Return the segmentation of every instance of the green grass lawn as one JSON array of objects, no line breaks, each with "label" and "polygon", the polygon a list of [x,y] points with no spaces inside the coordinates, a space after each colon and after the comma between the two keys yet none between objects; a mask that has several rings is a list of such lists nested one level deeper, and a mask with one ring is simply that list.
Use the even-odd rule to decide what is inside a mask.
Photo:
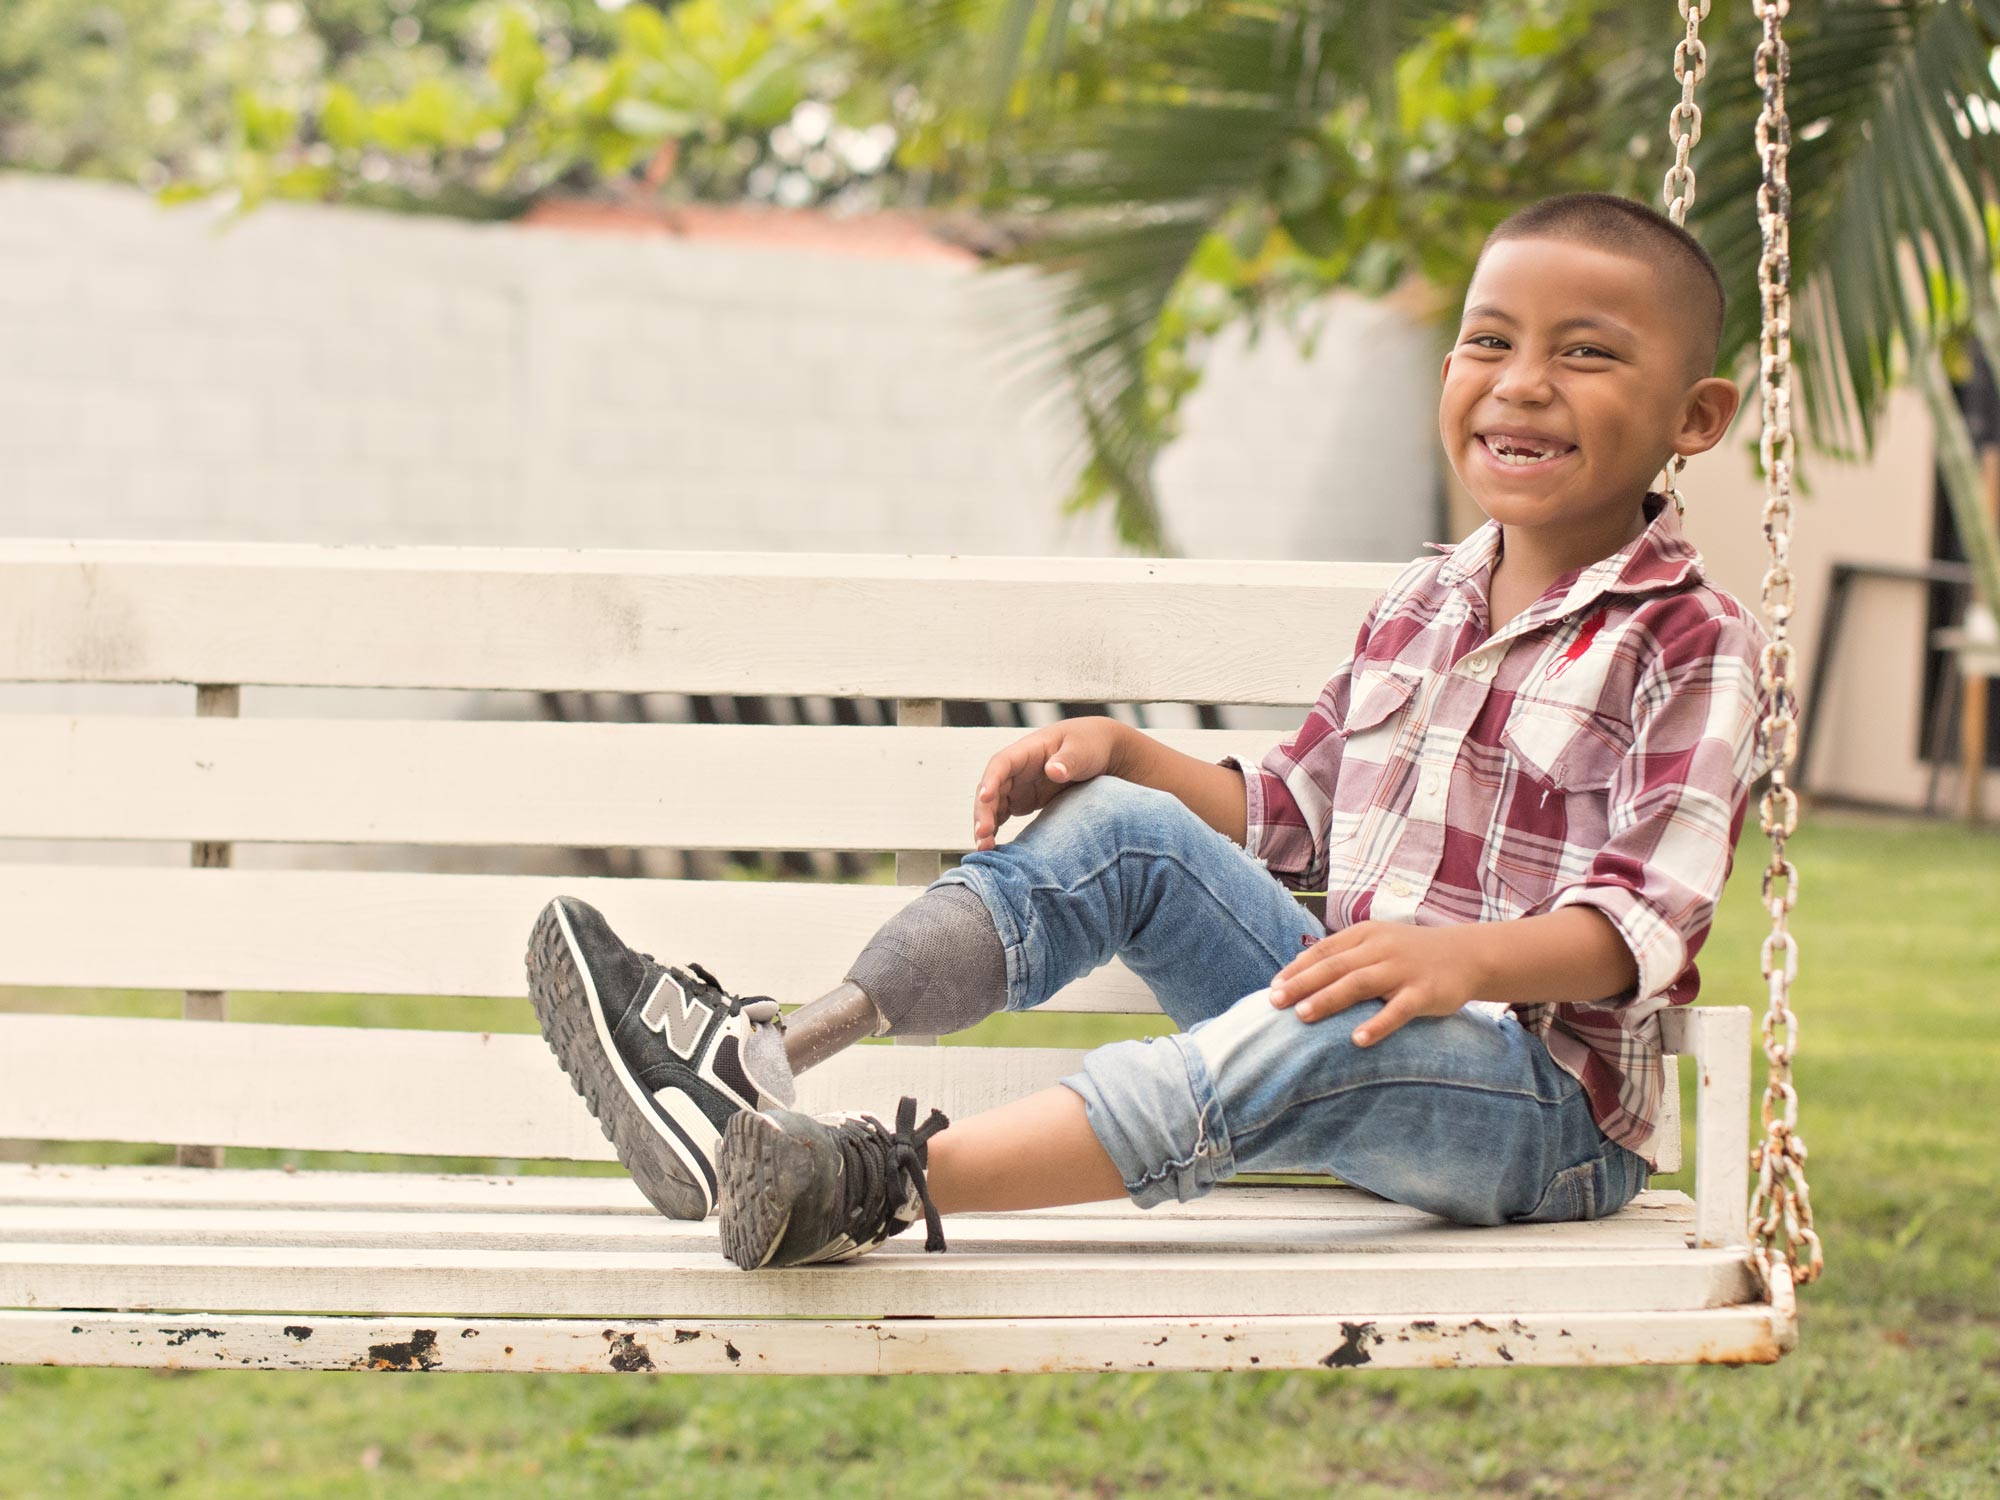
[{"label": "green grass lawn", "polygon": [[[797,1497],[1216,1495],[1246,1496],[1459,1494],[1684,1497],[2000,1496],[2000,1127],[2000,837],[1939,826],[1827,816],[1799,836],[1803,1125],[1828,1271],[1802,1294],[1802,1348],[1775,1368],[896,1378],[528,1376],[203,1373],[0,1369],[0,1497],[478,1495]],[[1763,1007],[1757,968],[1756,850],[1749,847],[1704,958],[1707,1001]],[[440,1001],[315,1000],[311,1019],[440,1025]],[[452,1002],[452,1025],[516,1029],[527,1009],[521,1002]],[[307,1019],[296,999],[240,996],[232,1013],[246,1018]],[[160,997],[87,997],[91,1009],[169,1007]],[[1065,1043],[1099,1040],[1105,1020],[1078,1016]],[[0,992],[0,1006],[49,1009],[50,996]]]}]

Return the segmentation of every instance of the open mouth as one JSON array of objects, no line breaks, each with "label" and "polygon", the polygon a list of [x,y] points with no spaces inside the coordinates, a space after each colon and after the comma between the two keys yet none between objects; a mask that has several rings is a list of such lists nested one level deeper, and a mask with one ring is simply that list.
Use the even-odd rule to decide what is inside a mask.
[{"label": "open mouth", "polygon": [[1525,469],[1556,461],[1575,451],[1575,445],[1560,443],[1553,440],[1497,434],[1478,434],[1478,441],[1501,466]]}]

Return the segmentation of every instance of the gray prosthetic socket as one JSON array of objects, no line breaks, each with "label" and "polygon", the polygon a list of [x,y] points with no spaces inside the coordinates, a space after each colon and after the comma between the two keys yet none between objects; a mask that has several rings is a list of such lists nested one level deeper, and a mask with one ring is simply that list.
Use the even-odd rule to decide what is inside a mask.
[{"label": "gray prosthetic socket", "polygon": [[853,962],[846,977],[871,999],[891,1035],[936,1035],[964,1030],[1005,1007],[1008,993],[1004,951],[992,917],[978,894],[962,884],[948,884],[923,893],[882,927]]}]

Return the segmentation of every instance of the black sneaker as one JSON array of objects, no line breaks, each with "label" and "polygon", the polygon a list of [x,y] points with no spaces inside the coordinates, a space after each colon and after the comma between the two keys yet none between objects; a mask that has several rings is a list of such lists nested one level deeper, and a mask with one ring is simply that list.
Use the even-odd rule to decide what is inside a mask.
[{"label": "black sneaker", "polygon": [[[722,1130],[731,1117],[770,1101],[791,1102],[790,1075],[784,1064],[778,1002],[766,996],[732,997],[702,966],[668,967],[622,943],[596,909],[573,897],[557,897],[544,908],[533,929],[526,960],[530,994],[543,1035],[646,1198],[670,1218],[695,1220],[706,1217],[717,1201],[715,1155]],[[754,1071],[770,1092],[762,1094],[750,1074]]]},{"label": "black sneaker", "polygon": [[934,1108],[922,1128],[915,1127],[916,1100],[906,1097],[900,1101],[894,1131],[872,1114],[840,1113],[813,1117],[786,1110],[745,1111],[729,1119],[719,1152],[721,1239],[725,1255],[740,1268],[782,1267],[850,1260],[874,1248],[921,1218],[927,1226],[926,1251],[946,1250],[940,1218],[931,1200],[925,1177],[928,1140],[948,1125],[948,1118]]}]

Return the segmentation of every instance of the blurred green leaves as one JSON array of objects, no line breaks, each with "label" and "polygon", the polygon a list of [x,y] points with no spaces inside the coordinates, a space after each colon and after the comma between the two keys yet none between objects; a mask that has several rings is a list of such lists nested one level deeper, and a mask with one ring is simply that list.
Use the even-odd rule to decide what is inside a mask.
[{"label": "blurred green leaves", "polygon": [[[321,121],[329,148],[355,150],[378,120],[360,102],[412,95],[404,120],[382,118],[416,135],[445,133],[454,99],[435,83],[493,66],[505,89],[525,90],[535,67],[604,49],[612,20],[591,0],[223,0],[10,0],[0,8],[0,162],[10,167],[131,181],[171,197],[195,196],[234,184],[253,197],[273,191],[310,197],[338,191],[341,176],[325,151],[289,153],[309,118]],[[363,179],[368,194],[395,203],[398,194]],[[444,206],[463,213],[483,208],[462,196]]]},{"label": "blurred green leaves", "polygon": [[[582,0],[555,6],[511,0],[425,5],[419,0],[299,0],[298,8],[350,42],[354,53],[339,66],[301,67],[298,82],[238,89],[226,151],[174,173],[178,196],[230,195],[245,210],[271,197],[310,197],[483,215],[511,215],[550,190],[583,192],[608,186],[681,200],[762,197],[796,205],[821,201],[890,173],[895,137],[879,14],[856,20],[866,0],[687,0],[663,10],[637,0],[610,14]],[[357,11],[373,2],[387,7],[372,29]]]}]

